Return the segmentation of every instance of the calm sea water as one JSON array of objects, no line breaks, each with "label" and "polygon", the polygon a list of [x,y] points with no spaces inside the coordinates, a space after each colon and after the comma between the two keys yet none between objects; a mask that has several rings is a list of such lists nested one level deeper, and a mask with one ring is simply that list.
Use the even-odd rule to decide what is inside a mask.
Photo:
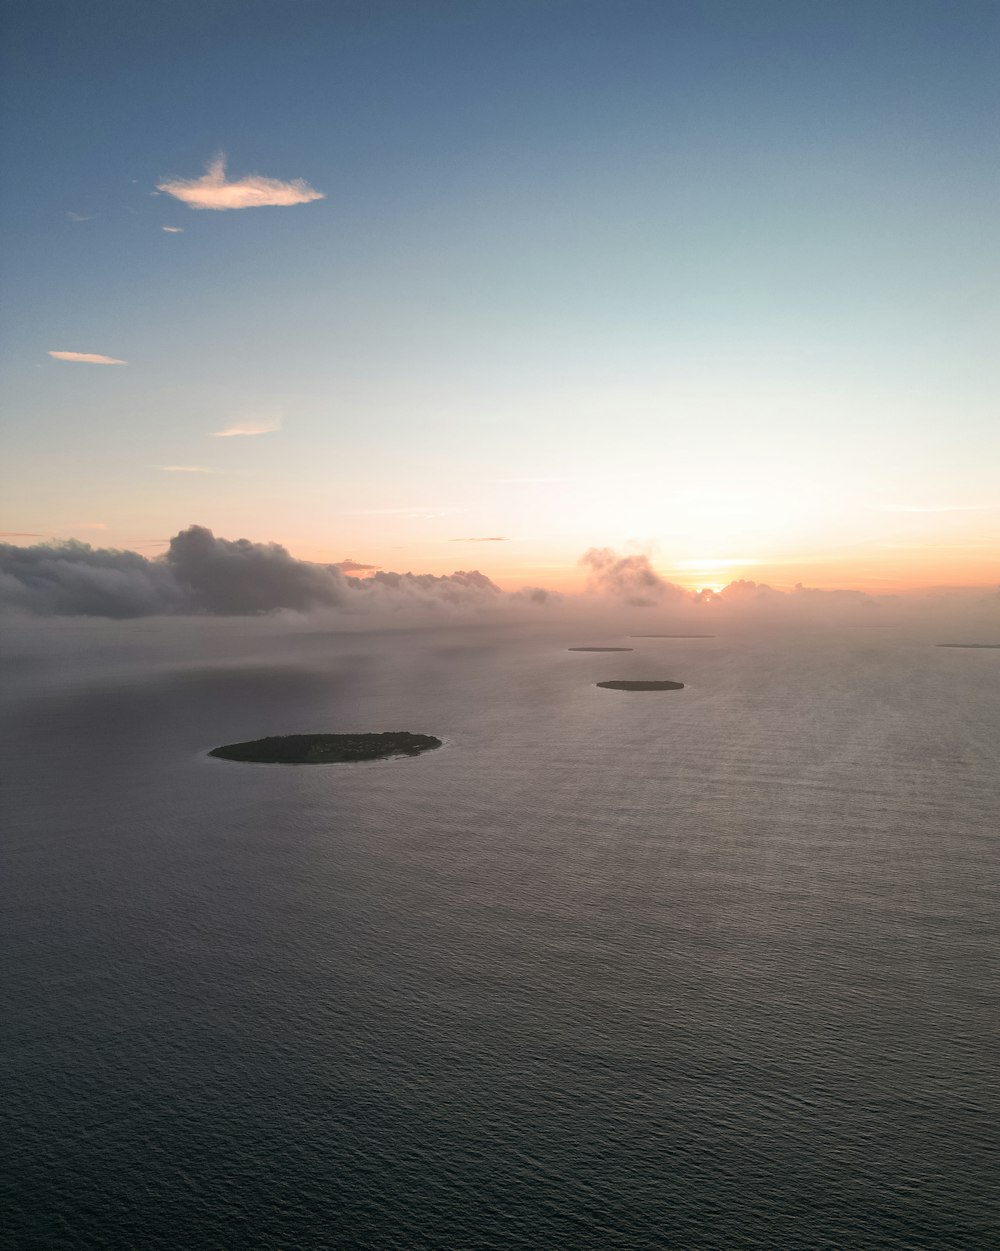
[{"label": "calm sea water", "polygon": [[[14,647],[4,722],[3,1245],[19,1248],[304,1249],[987,1248],[1000,1246],[997,1106],[1000,652],[944,650],[884,629],[635,642],[634,654],[566,653],[567,644],[622,644],[622,637],[462,631],[371,636],[208,631],[196,647],[153,623],[81,631],[70,647]],[[272,733],[400,728],[445,737],[445,748],[415,759],[337,767],[246,766],[205,758],[211,746]],[[628,694],[593,687],[612,677],[666,677],[689,684],[680,693]]]}]

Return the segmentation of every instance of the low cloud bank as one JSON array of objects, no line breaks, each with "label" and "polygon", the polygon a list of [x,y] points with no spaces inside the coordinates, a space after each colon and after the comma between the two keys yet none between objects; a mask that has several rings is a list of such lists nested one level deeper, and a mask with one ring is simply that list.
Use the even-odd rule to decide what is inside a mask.
[{"label": "low cloud bank", "polygon": [[460,571],[444,576],[379,571],[364,579],[352,577],[337,565],[323,565],[297,560],[280,544],[221,539],[202,526],[192,526],[172,538],[167,553],[153,560],[134,552],[96,548],[74,540],[23,547],[0,543],[0,605],[44,616],[92,616],[123,618],[162,614],[257,615],[282,610],[305,612],[325,608],[383,611],[407,607],[477,609],[504,599],[506,594],[479,571]]},{"label": "low cloud bank", "polygon": [[366,625],[531,620],[542,609],[548,621],[562,620],[611,629],[703,629],[722,624],[791,622],[891,627],[913,617],[964,622],[1000,634],[1000,592],[995,588],[971,588],[910,596],[873,596],[857,590],[823,590],[797,585],[788,592],[741,578],[718,592],[686,590],[659,577],[645,555],[621,555],[608,548],[589,549],[580,562],[590,573],[586,593],[569,597],[537,586],[506,593],[478,569],[439,575],[391,572],[350,559],[322,565],[296,559],[280,544],[218,538],[209,530],[196,524],[174,535],[165,554],[152,559],[135,552],[96,548],[84,542],[47,540],[28,548],[0,542],[0,610],[36,616],[130,618],[151,616],[256,617],[281,611],[352,616]]}]

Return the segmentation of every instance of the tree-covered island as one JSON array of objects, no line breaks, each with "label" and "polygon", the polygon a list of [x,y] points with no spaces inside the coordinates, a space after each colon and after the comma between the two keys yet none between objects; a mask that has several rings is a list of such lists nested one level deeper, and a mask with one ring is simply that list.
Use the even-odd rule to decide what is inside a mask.
[{"label": "tree-covered island", "polygon": [[210,756],[233,761],[252,763],[298,764],[346,763],[415,755],[440,747],[443,743],[436,737],[397,731],[393,732],[341,734],[304,734],[268,737],[257,740],[217,747],[209,752]]},{"label": "tree-covered island", "polygon": [[626,691],[659,691],[684,689],[684,683],[667,680],[611,680],[595,683],[598,687],[606,689]]},{"label": "tree-covered island", "polygon": [[628,647],[606,646],[579,646],[566,648],[571,652],[630,652],[635,649]]}]

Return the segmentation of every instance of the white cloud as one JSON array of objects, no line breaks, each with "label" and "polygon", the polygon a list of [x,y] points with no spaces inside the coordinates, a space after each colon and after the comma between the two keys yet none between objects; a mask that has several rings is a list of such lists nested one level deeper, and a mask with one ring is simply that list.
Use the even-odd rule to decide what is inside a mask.
[{"label": "white cloud", "polygon": [[240,421],[223,430],[212,433],[211,437],[254,436],[279,431],[282,427],[281,419],[264,419],[257,421]]},{"label": "white cloud", "polygon": [[95,215],[82,215],[71,211],[67,211],[66,215],[69,220],[73,222],[80,223],[97,219]]},{"label": "white cloud", "polygon": [[121,366],[128,365],[127,361],[98,354],[94,354],[49,350],[48,355],[57,360],[78,363],[87,363],[101,365],[117,365]]},{"label": "white cloud", "polygon": [[161,229],[167,233],[182,233],[184,229],[179,227],[163,225]]},{"label": "white cloud", "polygon": [[311,202],[326,197],[300,178],[287,182],[256,175],[249,175],[234,181],[227,181],[225,171],[225,158],[221,155],[209,164],[204,175],[196,179],[172,179],[157,184],[158,190],[165,192],[194,209],[225,210],[267,206],[288,206]]},{"label": "white cloud", "polygon": [[210,474],[218,472],[212,469],[194,465],[166,465],[160,466],[161,472],[176,473],[185,473]]}]

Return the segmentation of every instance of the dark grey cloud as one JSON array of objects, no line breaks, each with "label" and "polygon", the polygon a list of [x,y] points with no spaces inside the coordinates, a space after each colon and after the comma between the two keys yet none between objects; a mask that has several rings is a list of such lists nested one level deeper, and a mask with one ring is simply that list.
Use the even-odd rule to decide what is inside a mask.
[{"label": "dark grey cloud", "polygon": [[346,573],[372,571],[378,568],[378,566],[355,561],[351,558],[346,558],[338,562],[335,562],[335,567]]},{"label": "dark grey cloud", "polygon": [[0,543],[0,605],[46,616],[78,615],[120,618],[184,611],[184,596],[170,568],[161,562],[153,562],[135,552],[93,548],[88,544],[73,540],[62,543],[47,543],[26,547]]},{"label": "dark grey cloud", "polygon": [[653,607],[668,600],[678,600],[685,597],[684,589],[659,577],[646,555],[620,556],[611,548],[590,548],[579,562],[589,570],[589,590],[614,596],[630,607]]},{"label": "dark grey cloud", "polygon": [[173,537],[164,558],[194,610],[223,615],[249,615],[281,609],[304,610],[343,603],[348,593],[345,576],[337,568],[295,560],[284,547],[274,543],[261,544],[242,539],[233,541],[217,538],[206,527],[192,526]]},{"label": "dark grey cloud", "polygon": [[442,576],[379,571],[364,579],[351,577],[342,566],[369,570],[355,562],[324,565],[297,560],[280,544],[218,538],[208,529],[194,525],[172,537],[167,552],[152,559],[136,552],[95,548],[77,541],[48,542],[25,548],[0,542],[0,606],[46,616],[76,615],[123,618],[160,614],[251,616],[280,610],[305,611],[324,609],[383,612],[409,608],[432,609],[479,608],[509,599],[489,578],[475,569]]}]

